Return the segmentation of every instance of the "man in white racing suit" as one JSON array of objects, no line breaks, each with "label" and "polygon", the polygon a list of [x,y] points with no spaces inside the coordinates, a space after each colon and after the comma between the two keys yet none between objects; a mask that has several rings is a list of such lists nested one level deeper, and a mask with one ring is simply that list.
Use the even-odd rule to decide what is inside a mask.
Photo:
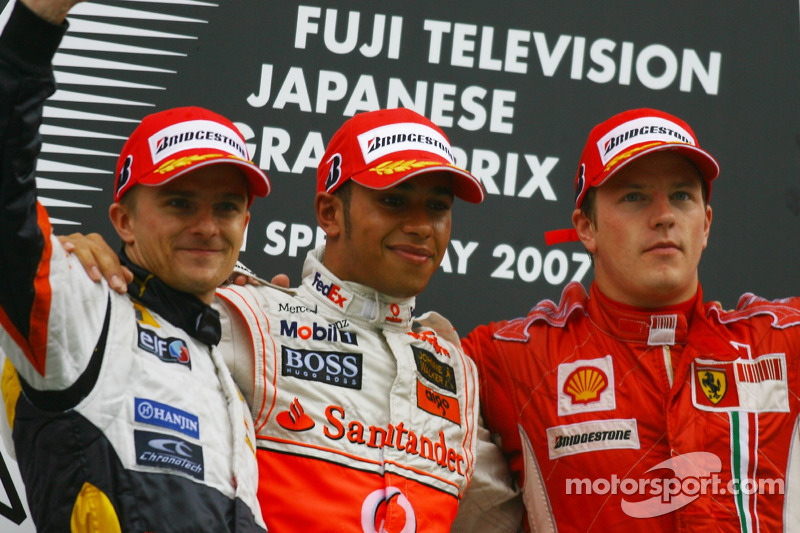
[{"label": "man in white racing suit", "polygon": [[[257,469],[252,418],[216,346],[221,334],[219,315],[210,307],[217,285],[227,277],[239,253],[253,195],[265,196],[270,189],[266,175],[247,159],[245,140],[229,120],[202,108],[178,108],[146,116],[126,144],[119,159],[110,217],[124,244],[119,258],[135,276],[125,296],[91,280],[51,233],[50,218],[37,199],[35,164],[41,145],[39,130],[45,99],[55,90],[51,61],[66,28],[65,15],[72,2],[24,2],[15,5],[0,42],[0,348],[12,363],[4,368],[3,391],[17,457],[37,531],[265,531],[257,498]],[[183,142],[191,133],[197,142]]]},{"label": "man in white racing suit", "polygon": [[217,291],[223,306],[223,350],[253,412],[260,474],[259,497],[269,531],[405,531],[450,532],[461,499],[478,464],[483,502],[507,510],[508,515],[482,519],[480,505],[463,518],[469,527],[486,519],[484,531],[513,531],[520,516],[516,494],[492,476],[507,471],[496,446],[478,438],[479,408],[475,364],[463,353],[452,325],[435,312],[415,318],[415,300],[439,265],[449,241],[453,196],[475,203],[483,201],[484,192],[476,177],[455,166],[447,136],[428,119],[406,108],[361,113],[346,122],[333,137],[318,168],[316,206],[318,225],[326,232],[327,244],[309,253],[304,266],[302,284],[294,291],[268,286],[228,286]]}]

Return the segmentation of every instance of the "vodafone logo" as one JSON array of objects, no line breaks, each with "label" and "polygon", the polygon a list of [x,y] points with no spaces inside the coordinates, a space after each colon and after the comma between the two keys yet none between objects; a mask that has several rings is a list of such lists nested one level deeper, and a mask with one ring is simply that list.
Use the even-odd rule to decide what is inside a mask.
[{"label": "vodafone logo", "polygon": [[[367,497],[362,505],[361,517],[362,529],[364,533],[416,533],[416,519],[414,509],[407,497],[397,487],[389,486],[385,490],[381,489],[375,490]],[[385,520],[388,506],[400,506],[405,512],[405,524],[388,524],[388,529]]]},{"label": "vodafone logo", "polygon": [[400,312],[400,308],[398,304],[392,303],[390,307],[391,316],[386,316],[384,320],[391,322],[398,323],[402,322],[402,318],[399,317]]}]

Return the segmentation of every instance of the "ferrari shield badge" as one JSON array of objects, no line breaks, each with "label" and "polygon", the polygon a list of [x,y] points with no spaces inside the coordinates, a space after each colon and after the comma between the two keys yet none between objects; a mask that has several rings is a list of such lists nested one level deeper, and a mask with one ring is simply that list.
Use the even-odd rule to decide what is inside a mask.
[{"label": "ferrari shield badge", "polygon": [[724,371],[711,368],[696,368],[697,376],[701,389],[709,401],[716,406],[724,397],[727,391],[727,377]]}]

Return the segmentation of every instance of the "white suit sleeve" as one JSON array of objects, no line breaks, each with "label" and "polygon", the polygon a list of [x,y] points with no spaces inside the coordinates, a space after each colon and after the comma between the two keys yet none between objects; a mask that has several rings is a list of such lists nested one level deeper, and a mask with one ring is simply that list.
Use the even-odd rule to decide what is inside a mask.
[{"label": "white suit sleeve", "polygon": [[520,493],[513,485],[508,465],[499,447],[491,439],[490,434],[480,418],[478,430],[478,439],[474,473],[470,483],[459,506],[458,513],[452,527],[451,531],[455,533],[509,533],[522,531],[523,507]]}]

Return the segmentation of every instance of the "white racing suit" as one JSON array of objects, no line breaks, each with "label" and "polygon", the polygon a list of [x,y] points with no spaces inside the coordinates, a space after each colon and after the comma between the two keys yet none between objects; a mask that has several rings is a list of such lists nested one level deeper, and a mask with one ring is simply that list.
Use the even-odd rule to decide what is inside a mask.
[{"label": "white racing suit", "polygon": [[[489,445],[477,443],[478,408],[477,376],[474,363],[462,353],[452,325],[435,312],[413,319],[414,299],[392,299],[365,286],[337,279],[320,263],[324,247],[308,253],[301,286],[293,291],[267,286],[227,287],[218,291],[218,300],[223,302],[223,348],[235,378],[252,408],[256,432],[260,473],[259,497],[269,531],[449,532],[461,498],[473,474],[477,450]],[[496,497],[507,500],[515,495],[507,490]],[[498,451],[493,460],[503,461]]]},{"label": "white racing suit", "polygon": [[107,285],[92,282],[74,256],[69,258],[52,232],[46,210],[37,202],[34,168],[41,141],[38,131],[44,100],[54,89],[51,60],[65,28],[46,23],[18,2],[0,39],[0,319],[0,350],[12,363],[4,366],[3,393],[29,506],[38,531],[168,532],[187,531],[265,531],[256,496],[257,476],[252,419],[215,345],[221,331],[217,314],[193,296],[175,291],[128,262],[138,278],[124,297],[110,291]]}]

